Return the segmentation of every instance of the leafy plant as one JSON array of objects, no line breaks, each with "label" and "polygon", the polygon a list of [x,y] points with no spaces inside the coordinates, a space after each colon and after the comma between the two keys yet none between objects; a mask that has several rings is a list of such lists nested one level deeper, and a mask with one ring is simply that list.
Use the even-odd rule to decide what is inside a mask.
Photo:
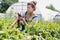
[{"label": "leafy plant", "polygon": [[9,40],[7,39],[12,40],[26,40],[24,39],[29,40],[38,40],[36,39],[41,40],[60,40],[60,24],[59,26],[60,22],[59,24],[57,22],[53,22],[41,21],[32,26],[30,25],[28,25],[24,28],[26,28],[25,31],[27,32],[23,32],[19,31],[22,29],[20,28],[15,28],[17,27],[17,23],[12,29],[9,29],[9,27],[13,22],[15,19],[1,19],[0,22],[0,29],[1,27],[0,32],[0,39],[3,40]]}]

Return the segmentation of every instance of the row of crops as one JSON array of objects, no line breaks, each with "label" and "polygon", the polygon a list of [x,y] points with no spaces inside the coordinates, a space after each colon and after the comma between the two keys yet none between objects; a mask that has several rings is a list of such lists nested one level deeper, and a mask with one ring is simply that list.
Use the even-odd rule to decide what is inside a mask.
[{"label": "row of crops", "polygon": [[17,28],[17,23],[13,28],[9,29],[10,25],[12,24],[15,19],[0,19],[0,40],[60,40],[60,24],[59,26],[60,23],[54,22],[50,22],[42,21],[42,20],[34,25],[33,26],[29,25],[26,26],[25,31],[26,32],[21,32],[20,29],[21,31],[21,27],[19,28]]}]

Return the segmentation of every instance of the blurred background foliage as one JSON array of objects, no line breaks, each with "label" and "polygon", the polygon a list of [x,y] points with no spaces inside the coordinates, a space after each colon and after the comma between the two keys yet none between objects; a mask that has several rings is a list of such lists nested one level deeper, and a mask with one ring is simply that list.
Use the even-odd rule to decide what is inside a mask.
[{"label": "blurred background foliage", "polygon": [[0,3],[0,13],[4,13],[9,7],[11,5],[19,1],[17,0],[1,0]]}]

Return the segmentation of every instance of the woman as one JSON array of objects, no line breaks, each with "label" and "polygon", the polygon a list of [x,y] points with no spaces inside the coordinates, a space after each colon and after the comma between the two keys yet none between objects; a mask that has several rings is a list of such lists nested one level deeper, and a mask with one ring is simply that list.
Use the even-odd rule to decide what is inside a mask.
[{"label": "woman", "polygon": [[27,11],[23,14],[23,18],[22,16],[17,18],[19,19],[18,20],[20,21],[17,21],[18,25],[18,27],[22,26],[22,32],[25,28],[25,27],[28,23],[29,21],[31,26],[32,25],[34,25],[37,21],[38,23],[39,17],[34,14],[34,12],[36,9],[36,3],[37,2],[33,1],[29,3],[27,3]]}]

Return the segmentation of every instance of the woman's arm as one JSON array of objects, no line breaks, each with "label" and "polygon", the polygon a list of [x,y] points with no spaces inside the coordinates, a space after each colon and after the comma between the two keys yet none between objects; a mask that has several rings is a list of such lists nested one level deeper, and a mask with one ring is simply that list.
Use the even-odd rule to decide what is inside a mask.
[{"label": "woman's arm", "polygon": [[24,18],[22,20],[25,26],[26,24],[27,26],[27,23]]},{"label": "woman's arm", "polygon": [[15,24],[16,24],[18,20],[16,20],[12,23],[14,24],[11,24],[10,28],[13,28]]},{"label": "woman's arm", "polygon": [[[35,17],[32,21],[32,23],[31,21],[29,25],[33,26],[34,25],[39,21],[39,17]],[[20,20],[23,21],[24,25],[28,25],[24,18],[21,17]]]},{"label": "woman's arm", "polygon": [[[21,20],[23,21],[24,25],[28,25],[27,23],[25,20],[26,19]],[[32,25],[31,26],[35,24],[36,23],[32,20],[32,21],[29,25]]]}]

